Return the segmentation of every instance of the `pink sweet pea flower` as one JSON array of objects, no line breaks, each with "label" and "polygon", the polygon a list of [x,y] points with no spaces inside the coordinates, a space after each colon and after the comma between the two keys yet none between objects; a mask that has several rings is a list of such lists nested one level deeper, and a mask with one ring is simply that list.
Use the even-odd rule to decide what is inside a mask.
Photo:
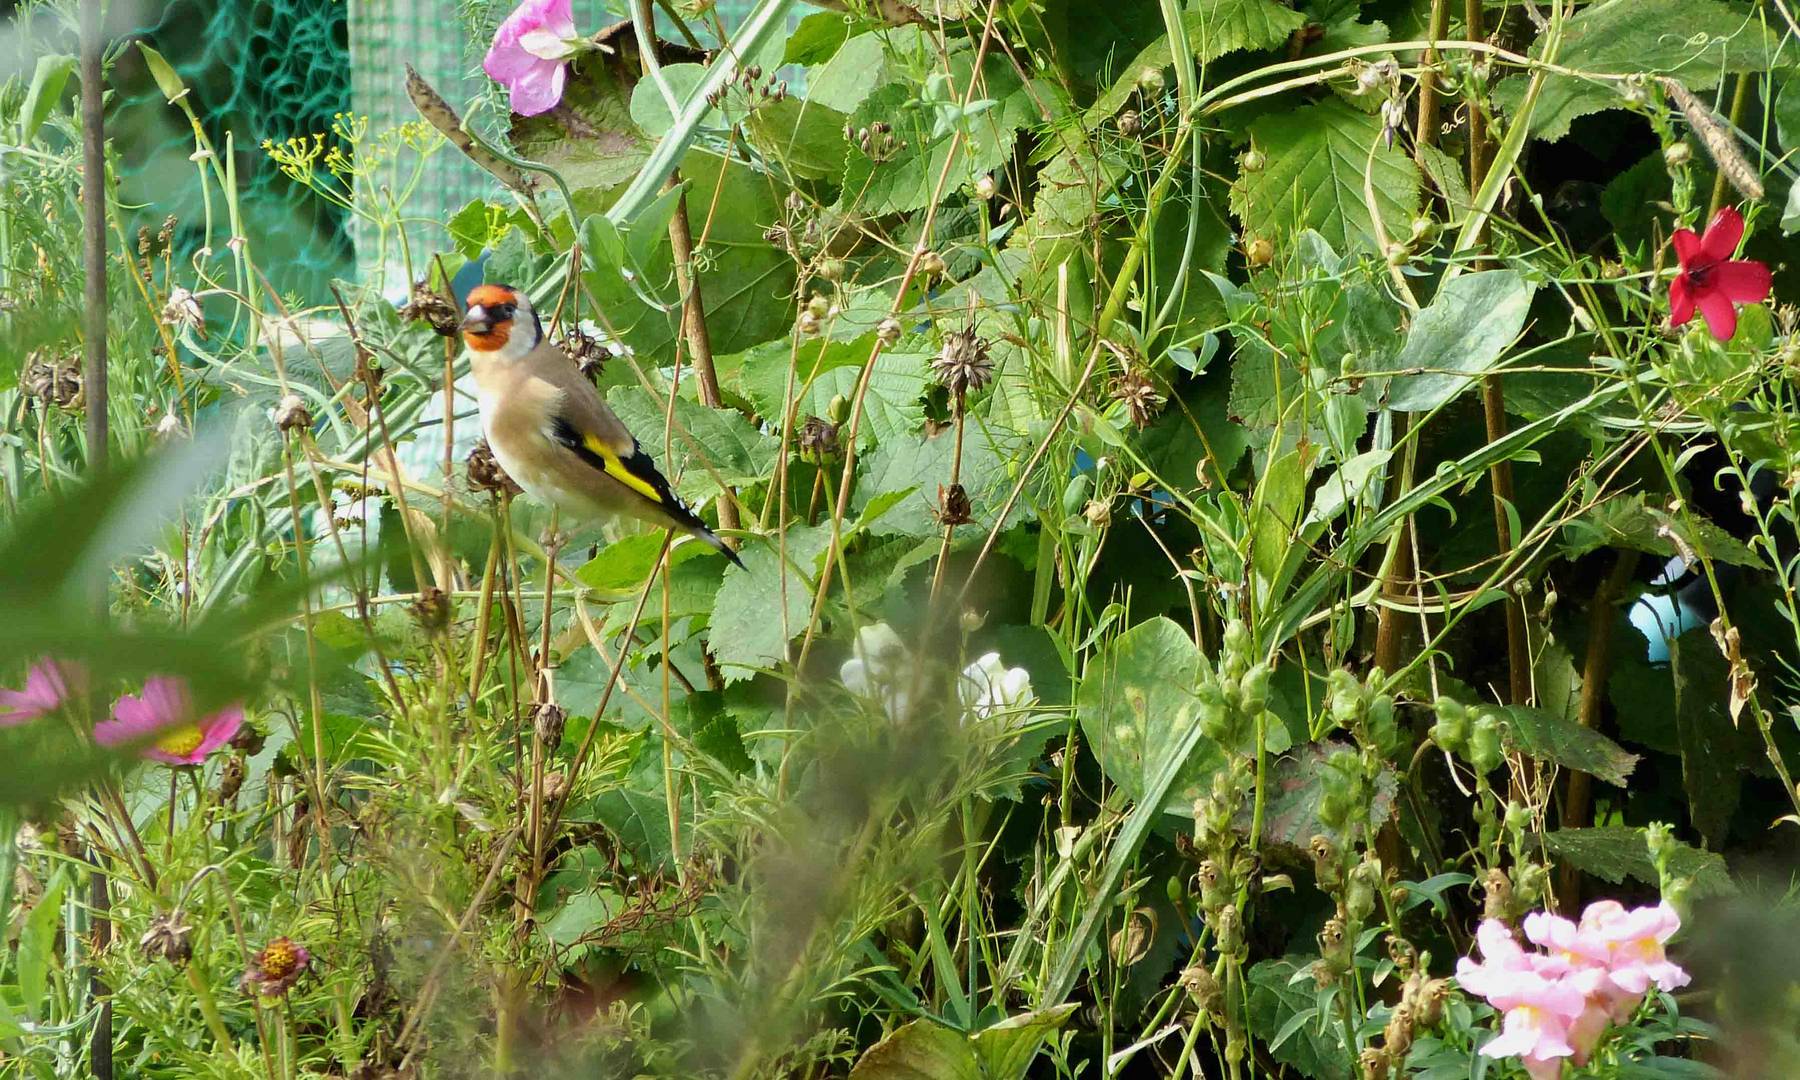
[{"label": "pink sweet pea flower", "polygon": [[85,689],[85,672],[78,666],[53,660],[44,660],[31,668],[27,674],[25,687],[21,690],[0,689],[0,727],[15,726],[53,713]]},{"label": "pink sweet pea flower", "polygon": [[484,72],[510,90],[512,110],[523,116],[534,116],[552,109],[562,98],[568,58],[576,51],[571,39],[577,38],[571,0],[523,0],[499,27],[483,63]]},{"label": "pink sweet pea flower", "polygon": [[170,765],[196,765],[231,739],[245,722],[244,709],[236,704],[195,720],[188,690],[180,680],[160,677],[146,680],[141,698],[127,695],[114,704],[113,719],[95,726],[95,741],[106,747],[155,739],[140,752],[144,758]]},{"label": "pink sweet pea flower", "polygon": [[1737,327],[1736,304],[1761,302],[1769,295],[1773,284],[1770,269],[1762,262],[1732,259],[1743,236],[1744,222],[1737,209],[1726,205],[1717,212],[1702,237],[1687,229],[1677,229],[1672,238],[1681,268],[1670,287],[1670,321],[1677,327],[1691,321],[1697,305],[1712,335],[1721,342],[1730,341]]}]

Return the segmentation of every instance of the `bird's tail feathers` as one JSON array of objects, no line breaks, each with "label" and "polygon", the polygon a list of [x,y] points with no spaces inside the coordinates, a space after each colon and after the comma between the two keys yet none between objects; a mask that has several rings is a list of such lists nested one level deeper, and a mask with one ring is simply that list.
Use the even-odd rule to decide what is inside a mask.
[{"label": "bird's tail feathers", "polygon": [[703,525],[695,525],[689,527],[690,534],[719,550],[728,560],[741,569],[748,570],[736,551],[729,546],[722,538]]}]

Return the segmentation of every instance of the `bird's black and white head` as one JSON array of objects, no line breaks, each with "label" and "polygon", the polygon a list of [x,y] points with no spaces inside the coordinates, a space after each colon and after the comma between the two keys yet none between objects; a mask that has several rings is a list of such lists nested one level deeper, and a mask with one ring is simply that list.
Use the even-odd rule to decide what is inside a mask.
[{"label": "bird's black and white head", "polygon": [[510,286],[495,284],[482,284],[471,290],[468,296],[466,314],[460,326],[464,341],[471,350],[489,359],[518,360],[532,351],[543,337],[541,321],[524,293]]}]

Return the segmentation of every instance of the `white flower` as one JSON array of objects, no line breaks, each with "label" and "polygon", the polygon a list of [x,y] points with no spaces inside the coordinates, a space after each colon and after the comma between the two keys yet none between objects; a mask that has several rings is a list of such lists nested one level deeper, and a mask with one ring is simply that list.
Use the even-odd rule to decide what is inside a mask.
[{"label": "white flower", "polygon": [[181,424],[179,418],[172,412],[167,412],[159,420],[154,430],[156,436],[160,438],[169,438],[181,434]]},{"label": "white flower", "polygon": [[876,623],[860,628],[853,646],[854,656],[840,667],[840,679],[851,692],[881,702],[891,719],[899,719],[906,714],[909,703],[909,694],[904,682],[910,675],[909,653],[895,631],[887,623]]},{"label": "white flower", "polygon": [[1006,668],[997,652],[988,652],[964,669],[959,682],[959,694],[965,711],[976,719],[985,720],[996,714],[1029,704],[1036,700],[1028,671],[1022,667]]}]

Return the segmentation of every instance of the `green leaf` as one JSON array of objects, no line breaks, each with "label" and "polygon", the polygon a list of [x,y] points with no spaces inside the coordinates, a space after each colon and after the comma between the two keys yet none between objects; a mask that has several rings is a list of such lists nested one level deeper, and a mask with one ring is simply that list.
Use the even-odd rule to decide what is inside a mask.
[{"label": "green leaf", "polygon": [[[731,383],[748,399],[759,415],[779,424],[786,417],[790,359],[794,364],[795,419],[801,423],[809,416],[826,416],[831,400],[840,394],[849,400],[876,341],[872,334],[838,342],[821,338],[801,341],[796,349],[786,338],[766,343],[727,361],[736,371]],[[928,356],[884,351],[877,361],[863,400],[863,416],[857,432],[861,451],[903,435],[916,435],[924,425]]]},{"label": "green leaf", "polygon": [[[1774,65],[1779,41],[1750,6],[1711,0],[1609,0],[1585,7],[1566,22],[1555,60],[1559,66],[1587,74],[1665,74],[1677,77],[1695,93],[1716,88],[1727,72],[1761,71]],[[1533,134],[1552,141],[1565,137],[1574,119],[1602,110],[1627,107],[1620,84],[1556,75],[1545,80],[1531,118]],[[1495,100],[1505,111],[1515,110],[1523,99],[1528,76],[1515,74],[1495,87]],[[1530,53],[1541,60],[1544,47],[1542,36]]]},{"label": "green leaf", "polygon": [[[629,117],[647,137],[660,138],[671,130],[675,122],[675,116],[662,92],[653,79],[642,78],[632,88],[629,104]],[[664,65],[661,70],[665,81],[678,102],[685,100],[706,78],[706,67],[700,64],[681,63]],[[724,116],[717,110],[700,119],[699,128],[723,132],[729,127]]]},{"label": "green leaf", "polygon": [[[1207,665],[1190,636],[1171,620],[1160,616],[1130,628],[1109,643],[1090,664],[1077,692],[1077,714],[1084,734],[1106,776],[1134,800],[1143,800],[1150,780],[1185,733],[1197,724],[1198,701],[1193,691]],[[1165,813],[1192,817],[1194,800],[1208,791],[1212,776],[1224,765],[1224,756],[1216,744],[1202,738],[1168,792],[1162,807]]]},{"label": "green leaf", "polygon": [[1300,954],[1258,962],[1247,973],[1250,1034],[1271,1047],[1270,1054],[1276,1060],[1315,1080],[1349,1080],[1347,1060],[1338,1038],[1339,1029],[1335,1021],[1328,1022],[1327,1034],[1321,1034],[1319,1023],[1302,1024],[1277,1046],[1271,1045],[1296,1016],[1319,1011],[1319,994],[1311,977],[1305,975],[1314,959]]},{"label": "green leaf", "polygon": [[623,906],[620,896],[611,889],[595,889],[578,892],[566,900],[546,919],[540,918],[539,923],[545,936],[559,949],[571,948],[585,935],[602,926],[618,915]]},{"label": "green leaf", "polygon": [[693,499],[718,495],[720,483],[733,486],[758,482],[771,474],[776,450],[775,439],[758,429],[734,409],[714,409],[686,398],[675,399],[676,428],[672,447],[664,447],[665,407],[639,386],[615,387],[608,395],[608,403],[684,498]]},{"label": "green leaf", "polygon": [[1740,733],[1725,707],[1730,679],[1729,666],[1708,633],[1694,631],[1680,636],[1671,645],[1669,653],[1674,680],[1674,709],[1682,766],[1683,788],[1687,796],[1689,817],[1694,827],[1710,847],[1722,844],[1740,800],[1746,763],[1738,751]]},{"label": "green leaf", "polygon": [[[1265,799],[1262,839],[1263,845],[1282,845],[1299,851],[1305,849],[1313,835],[1326,834],[1341,843],[1352,839],[1328,828],[1320,821],[1318,811],[1324,790],[1320,780],[1327,759],[1332,752],[1345,748],[1346,744],[1331,740],[1300,745],[1274,762],[1268,770],[1268,787]],[[1392,816],[1398,787],[1393,771],[1384,765],[1374,784],[1370,808],[1370,820],[1378,829]],[[1239,812],[1236,824],[1242,831],[1249,832],[1253,809],[1247,806]]]},{"label": "green leaf", "polygon": [[985,1080],[1023,1080],[1031,1063],[1050,1034],[1060,1029],[1077,1008],[1074,1003],[1010,1016],[976,1033],[971,1039]]},{"label": "green leaf", "polygon": [[761,103],[751,111],[744,130],[751,144],[796,175],[813,179],[841,176],[851,149],[843,133],[848,118],[844,113],[796,97],[791,96]]},{"label": "green leaf", "polygon": [[[1273,0],[1198,0],[1181,17],[1195,63],[1203,64],[1236,51],[1269,49],[1286,41],[1307,19],[1302,13]],[[1119,111],[1137,88],[1139,73],[1149,70],[1160,73],[1173,64],[1173,53],[1166,33],[1118,69],[1120,75],[1086,112],[1086,125],[1092,129]]]},{"label": "green leaf", "polygon": [[1309,448],[1296,447],[1269,463],[1258,483],[1250,517],[1252,538],[1251,557],[1257,607],[1262,607],[1278,596],[1291,575],[1298,567],[1306,546],[1296,542],[1313,452]]},{"label": "green leaf", "polygon": [[[1619,825],[1579,829],[1561,829],[1544,835],[1545,844],[1552,854],[1586,872],[1612,884],[1619,884],[1628,877],[1652,885],[1658,884],[1658,875],[1648,852],[1644,829]],[[1722,856],[1671,840],[1674,850],[1669,866],[1672,874],[1693,878],[1693,898],[1738,892]]]},{"label": "green leaf", "polygon": [[[786,332],[794,319],[790,296],[794,283],[794,263],[786,254],[763,239],[763,228],[780,218],[781,189],[768,177],[740,160],[729,161],[697,150],[681,161],[689,214],[697,242],[703,234],[705,242],[696,248],[697,279],[705,304],[713,348],[720,355],[737,352]],[[641,237],[644,255],[630,261],[631,281],[614,266],[596,266],[584,276],[611,329],[636,352],[666,361],[672,358],[679,329],[680,301],[666,230],[634,223],[625,233],[629,247]],[[642,211],[647,220],[657,207]]]},{"label": "green leaf", "polygon": [[57,932],[62,923],[64,894],[69,884],[67,873],[58,875],[54,884],[45,891],[25,917],[18,937],[17,978],[23,1006],[28,1014],[40,1020],[48,1019],[50,1014],[45,1008],[50,972],[55,965],[57,953],[55,945]]},{"label": "green leaf", "polygon": [[1534,758],[1584,772],[1615,786],[1624,786],[1639,757],[1626,751],[1611,739],[1592,729],[1540,709],[1523,706],[1505,706],[1500,710],[1505,720],[1504,732],[1509,748]]},{"label": "green leaf", "polygon": [[592,51],[582,53],[569,65],[563,97],[556,109],[530,118],[514,114],[508,140],[521,156],[555,169],[572,191],[611,189],[633,178],[650,155],[651,141],[631,118],[632,87],[638,82],[639,72],[622,55]]},{"label": "green leaf", "polygon": [[801,19],[785,41],[782,64],[811,66],[825,62],[835,55],[852,34],[852,21],[839,12],[824,11],[811,14]]},{"label": "green leaf", "polygon": [[981,1067],[968,1037],[932,1020],[919,1019],[902,1026],[866,1051],[849,1074],[850,1080],[984,1080]]},{"label": "green leaf", "polygon": [[1251,145],[1265,156],[1262,169],[1242,174],[1231,190],[1230,205],[1249,235],[1280,245],[1306,228],[1316,229],[1337,251],[1379,251],[1373,220],[1364,199],[1365,173],[1372,182],[1375,204],[1389,238],[1405,238],[1419,204],[1420,176],[1413,161],[1398,145],[1388,146],[1380,120],[1335,98],[1298,108],[1267,113],[1250,126]]},{"label": "green leaf", "polygon": [[39,56],[20,115],[21,129],[19,142],[28,144],[46,121],[60,98],[68,81],[76,66],[76,58],[65,54]]},{"label": "green leaf", "polygon": [[[920,439],[906,435],[885,441],[862,461],[861,474],[851,502],[851,513],[861,514],[873,500],[898,491],[913,490],[913,495],[874,522],[869,529],[874,535],[941,536],[942,527],[934,513],[941,505],[939,487],[950,483],[957,436],[954,428]],[[1019,462],[1003,445],[995,445],[999,431],[988,431],[970,422],[964,431],[960,481],[971,500],[973,523],[962,530],[965,534],[990,530],[1015,481],[1012,470]],[[1017,501],[1008,517],[1008,525],[1022,519],[1024,499]]]},{"label": "green leaf", "polygon": [[792,526],[785,535],[786,563],[782,562],[778,550],[782,537],[768,534],[759,545],[747,546],[740,554],[746,567],[726,569],[712,617],[709,640],[727,685],[753,677],[759,670],[776,668],[786,661],[786,643],[805,630],[811,612],[814,580],[818,571],[819,559],[830,543],[829,527]]},{"label": "green leaf", "polygon": [[1429,306],[1418,314],[1393,365],[1402,373],[1424,368],[1420,373],[1394,375],[1389,385],[1388,406],[1398,411],[1417,412],[1433,410],[1467,389],[1480,374],[1490,369],[1523,329],[1535,288],[1516,270],[1487,270],[1460,275],[1443,284]]},{"label": "green leaf", "polygon": [[[948,166],[944,194],[952,193],[1002,165],[1009,158],[1018,130],[1040,120],[1031,89],[1021,82],[1009,59],[992,55],[984,62],[977,99],[994,101],[992,106],[952,124],[938,123],[942,115],[920,106],[915,88],[895,81],[876,90],[852,113],[851,125],[859,130],[880,122],[890,124],[893,147],[869,151],[850,150],[842,179],[847,198],[855,198],[858,213],[876,215],[911,212],[929,205]],[[940,103],[960,102],[970,85],[974,57],[966,50],[953,54]],[[953,141],[953,129],[964,125],[967,137]]]},{"label": "green leaf", "polygon": [[1603,547],[1622,548],[1668,558],[1680,553],[1704,551],[1710,558],[1733,565],[1760,568],[1765,563],[1754,551],[1719,527],[1699,518],[1691,524],[1647,503],[1643,493],[1614,497],[1593,507],[1565,524],[1562,551],[1570,560]]}]

